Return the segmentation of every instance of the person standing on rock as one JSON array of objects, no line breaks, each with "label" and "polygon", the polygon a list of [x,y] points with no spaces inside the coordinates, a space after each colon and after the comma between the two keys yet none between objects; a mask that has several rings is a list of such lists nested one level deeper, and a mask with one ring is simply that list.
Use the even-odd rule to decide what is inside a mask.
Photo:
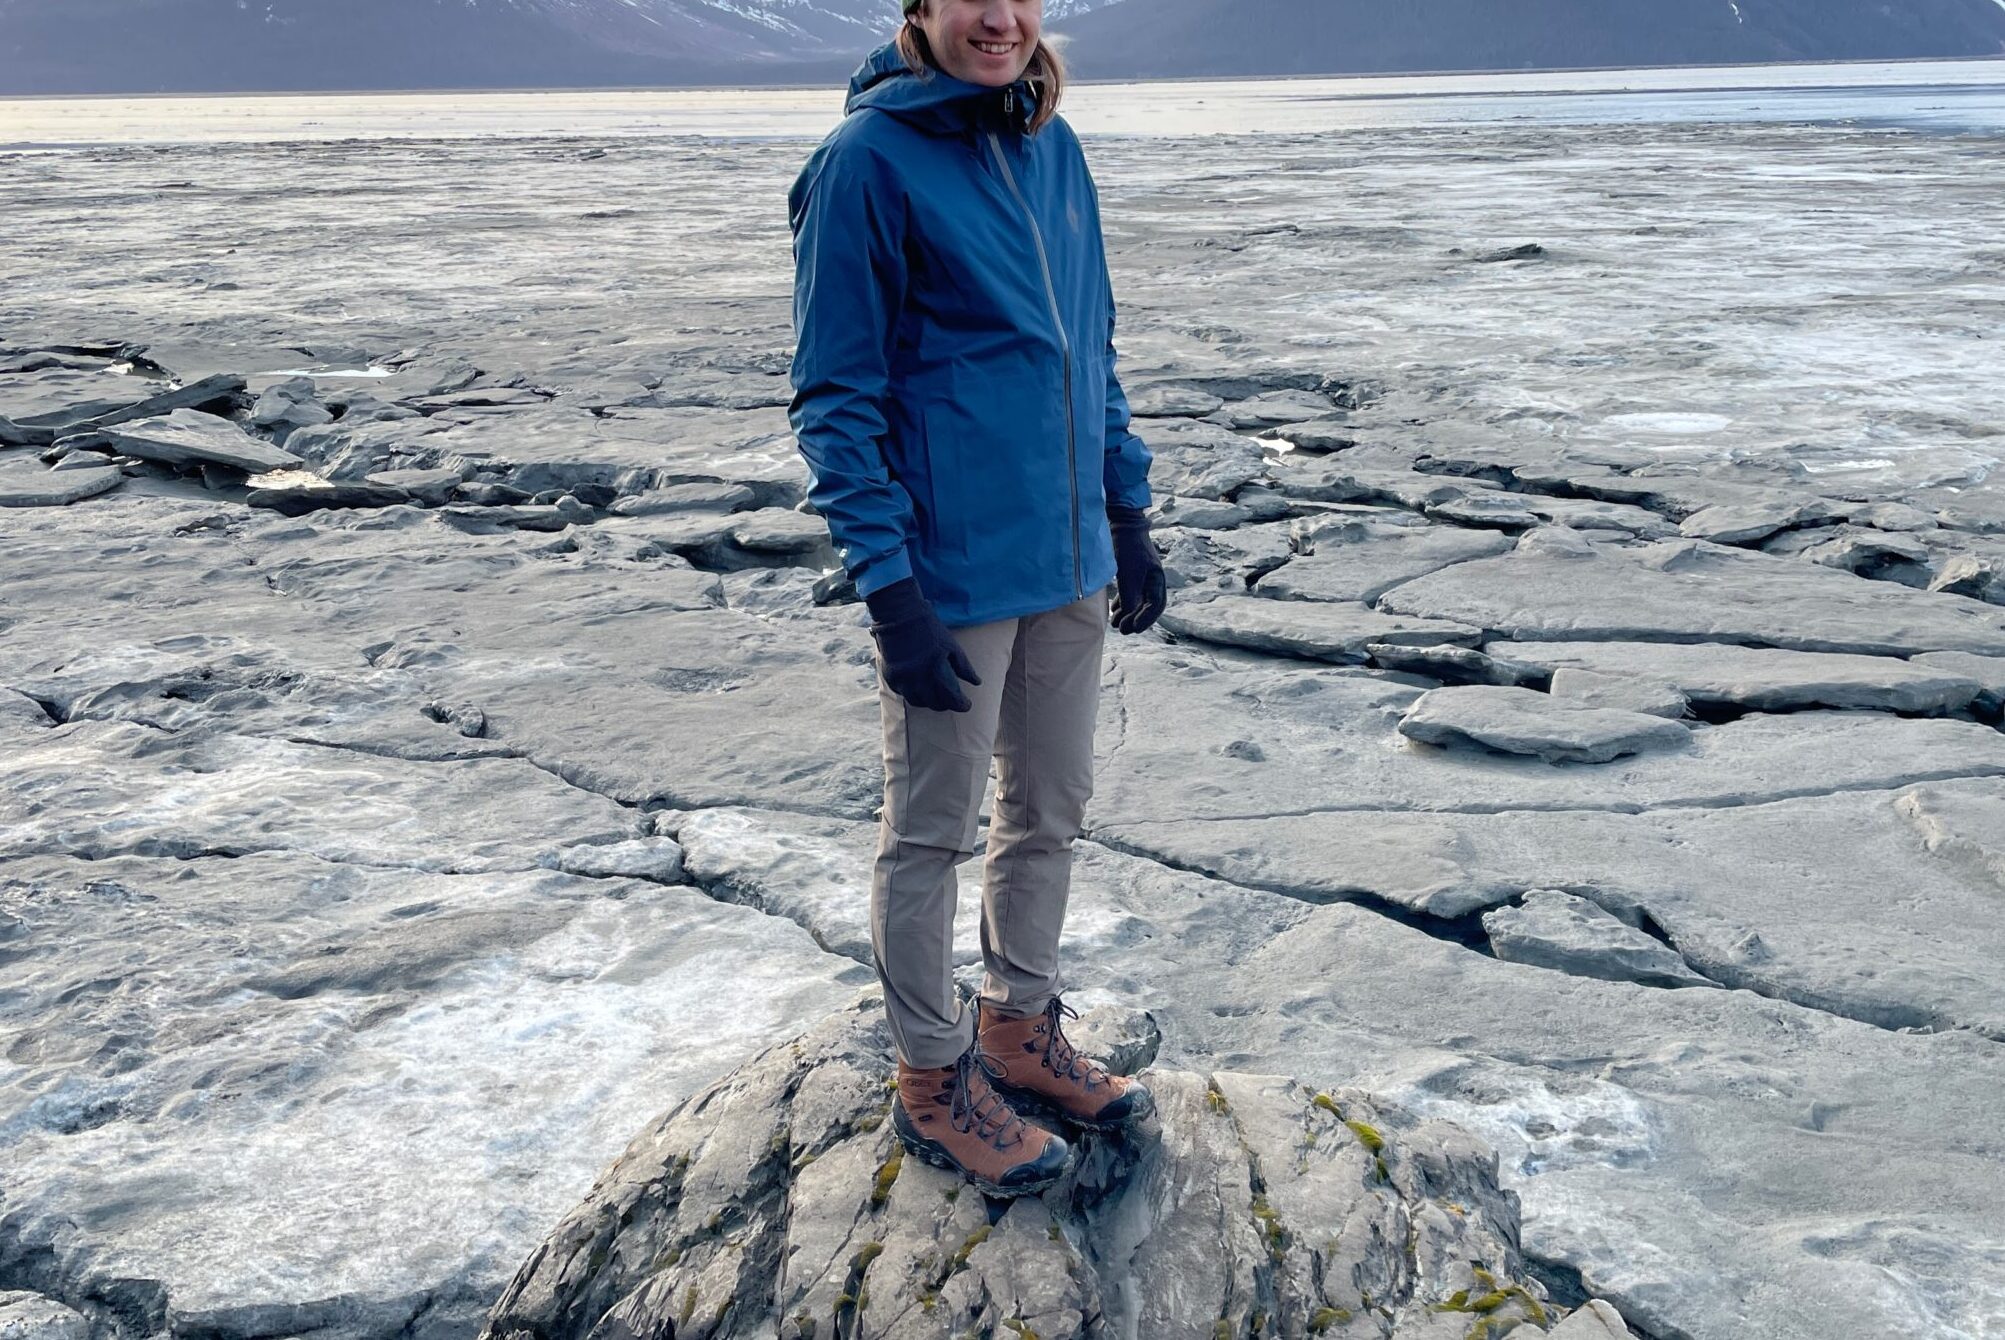
[{"label": "person standing on rock", "polygon": [[[899,1070],[893,1125],[914,1155],[963,1173],[989,1194],[1013,1196],[1051,1185],[1072,1163],[1068,1141],[1020,1115],[1047,1112],[1076,1127],[1115,1129],[1154,1110],[1147,1088],[1076,1052],[1062,1033],[1058,950],[1073,853],[1093,779],[1093,741],[1106,625],[1131,635],[1152,626],[1167,602],[1163,569],[1148,533],[1150,451],[1129,429],[1129,407],[1114,372],[1114,310],[1094,185],[1075,133],[1056,113],[1065,77],[1059,55],[1041,38],[1042,0],[902,0],[904,23],[853,75],[842,121],[814,152],[788,194],[796,265],[792,424],[813,477],[809,495],[872,618],[883,728],[884,804],[871,890],[872,943]],[[991,757],[998,781],[984,868],[981,944],[986,968],[972,1029],[950,971],[957,867],[972,854]]]}]

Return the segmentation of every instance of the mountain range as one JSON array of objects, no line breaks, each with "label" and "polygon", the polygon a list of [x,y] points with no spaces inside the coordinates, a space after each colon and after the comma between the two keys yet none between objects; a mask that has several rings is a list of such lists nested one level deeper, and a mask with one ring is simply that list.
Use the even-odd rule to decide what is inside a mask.
[{"label": "mountain range", "polygon": [[1122,0],[1062,24],[1072,37],[1073,65],[1086,78],[1497,70],[2005,56],[2005,0]]},{"label": "mountain range", "polygon": [[[819,84],[839,80],[899,21],[895,0],[0,0],[0,94],[204,92],[786,83]],[[2005,55],[2005,0],[1046,0],[1046,24],[1066,37],[1073,71],[1084,78],[1380,72]]]}]

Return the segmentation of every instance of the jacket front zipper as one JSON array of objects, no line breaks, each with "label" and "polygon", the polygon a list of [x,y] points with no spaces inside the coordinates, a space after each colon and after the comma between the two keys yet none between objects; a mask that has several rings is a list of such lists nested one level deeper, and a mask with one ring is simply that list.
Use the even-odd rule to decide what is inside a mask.
[{"label": "jacket front zipper", "polygon": [[986,135],[1008,188],[1022,210],[1029,225],[1038,258],[1053,321],[1060,342],[1063,358],[1068,471],[1071,494],[1071,542],[1074,554],[1075,598],[1084,597],[1079,538],[1079,509],[1074,438],[1074,421],[1070,350],[1041,233],[1028,203],[1019,189],[996,133],[987,130]]}]

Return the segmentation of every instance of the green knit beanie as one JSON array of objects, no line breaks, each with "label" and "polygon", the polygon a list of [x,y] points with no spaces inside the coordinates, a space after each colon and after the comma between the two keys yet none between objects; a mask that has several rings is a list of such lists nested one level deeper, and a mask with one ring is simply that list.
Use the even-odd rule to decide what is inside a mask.
[{"label": "green knit beanie", "polygon": [[902,0],[902,9],[904,14],[909,15],[920,6],[921,0]]}]

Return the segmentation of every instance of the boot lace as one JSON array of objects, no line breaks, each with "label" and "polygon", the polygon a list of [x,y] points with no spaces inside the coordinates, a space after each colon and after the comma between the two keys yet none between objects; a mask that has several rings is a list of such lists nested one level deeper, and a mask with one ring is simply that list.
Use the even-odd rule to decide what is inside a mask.
[{"label": "boot lace", "polygon": [[977,1136],[1000,1151],[1022,1142],[1025,1123],[987,1082],[989,1077],[1000,1077],[1003,1072],[999,1064],[981,1052],[978,1046],[970,1046],[956,1062],[956,1082],[949,1116],[956,1130],[965,1132],[973,1129]]},{"label": "boot lace", "polygon": [[1078,1013],[1054,995],[1047,1003],[1042,1020],[1035,1030],[1043,1033],[1045,1041],[1041,1062],[1062,1079],[1071,1082],[1083,1082],[1087,1092],[1111,1082],[1109,1074],[1099,1062],[1078,1053],[1063,1036],[1061,1029],[1061,1015],[1077,1019]]}]

